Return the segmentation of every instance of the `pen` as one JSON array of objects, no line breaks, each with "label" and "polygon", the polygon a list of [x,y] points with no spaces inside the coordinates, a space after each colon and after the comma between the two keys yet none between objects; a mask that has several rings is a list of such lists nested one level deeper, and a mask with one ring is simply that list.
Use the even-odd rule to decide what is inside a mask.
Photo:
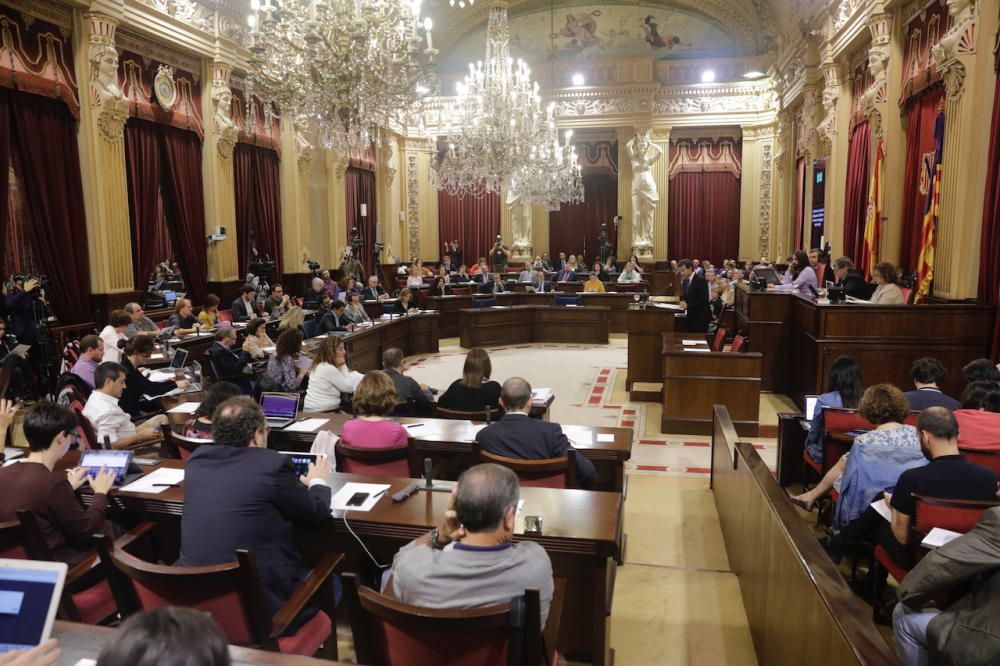
[{"label": "pen", "polygon": [[408,424],[404,426],[407,428],[411,428],[418,427],[424,425],[423,423],[418,423],[414,424]]},{"label": "pen", "polygon": [[379,492],[375,495],[373,499],[377,500],[388,492],[387,489],[383,489],[383,490]]},{"label": "pen", "polygon": [[155,487],[179,487],[181,483],[153,483],[152,486]]}]

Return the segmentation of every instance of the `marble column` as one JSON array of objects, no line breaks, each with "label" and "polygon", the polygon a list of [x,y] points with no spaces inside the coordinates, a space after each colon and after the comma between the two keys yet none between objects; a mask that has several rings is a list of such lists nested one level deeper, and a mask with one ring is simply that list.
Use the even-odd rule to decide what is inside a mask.
[{"label": "marble column", "polygon": [[770,126],[742,126],[742,163],[740,205],[740,233],[739,256],[732,258],[753,259],[770,254],[771,221],[773,212],[772,202],[773,200],[772,189],[774,183],[773,170],[774,127]]},{"label": "marble column", "polygon": [[339,265],[348,241],[346,206],[345,174],[348,166],[348,156],[335,150],[326,150],[323,155],[325,165],[327,185],[327,207],[330,216],[329,223],[328,247],[329,265],[334,268]]},{"label": "marble column", "polygon": [[825,85],[822,93],[823,107],[823,117],[818,127],[821,153],[826,157],[825,176],[826,181],[824,207],[825,211],[824,234],[826,241],[830,243],[834,257],[842,255],[843,240],[848,148],[847,130],[850,120],[850,91],[842,75],[843,69],[839,63],[833,61],[828,54],[821,65]]},{"label": "marble column", "polygon": [[291,118],[286,118],[282,123],[282,155],[280,170],[283,258],[283,267],[286,274],[302,273],[309,272],[304,258],[312,258],[308,228],[309,212],[308,175],[314,159],[314,148],[311,142],[297,129],[296,124]]},{"label": "marble column", "polygon": [[234,282],[241,280],[244,276],[239,275],[237,256],[238,232],[236,228],[234,180],[232,156],[239,134],[232,117],[232,95],[230,85],[232,65],[221,60],[206,62],[203,69],[202,110],[205,131],[202,160],[205,206],[206,236],[212,234],[217,226],[227,229],[226,240],[209,242],[207,252],[208,283]]},{"label": "marble column", "polygon": [[391,263],[403,246],[400,232],[399,217],[402,209],[401,182],[399,163],[399,141],[397,135],[385,131],[379,153],[379,162],[376,173],[379,196],[378,219],[381,231],[381,240],[383,244],[382,263]]},{"label": "marble column", "polygon": [[[407,246],[405,254],[406,260],[414,256],[430,261],[437,261],[444,250],[439,238],[438,217],[438,192],[430,178],[434,153],[425,138],[407,138],[404,145],[405,164],[404,169],[406,200],[406,228]],[[479,259],[465,256],[466,263]]]},{"label": "marble column", "polygon": [[773,259],[790,246],[791,227],[795,217],[795,196],[796,184],[795,155],[792,149],[793,128],[791,111],[785,110],[779,113],[775,129],[773,164],[775,183],[773,189],[773,216],[766,251],[763,247],[759,254],[748,258],[754,259],[763,256]]}]

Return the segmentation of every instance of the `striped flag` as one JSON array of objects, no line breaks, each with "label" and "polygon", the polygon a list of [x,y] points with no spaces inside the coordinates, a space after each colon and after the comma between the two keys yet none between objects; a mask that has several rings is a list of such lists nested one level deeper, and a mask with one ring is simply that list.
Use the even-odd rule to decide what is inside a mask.
[{"label": "striped flag", "polygon": [[934,133],[935,141],[935,155],[931,175],[922,227],[921,249],[917,264],[917,289],[914,299],[914,303],[921,303],[929,293],[933,280],[933,275],[936,234],[940,208],[940,191],[943,153],[944,127],[944,114],[940,113],[936,116]]},{"label": "striped flag", "polygon": [[870,280],[873,267],[877,264],[882,226],[883,205],[882,176],[885,155],[884,141],[880,138],[876,147],[876,157],[870,180],[869,192],[860,269],[866,279]]}]

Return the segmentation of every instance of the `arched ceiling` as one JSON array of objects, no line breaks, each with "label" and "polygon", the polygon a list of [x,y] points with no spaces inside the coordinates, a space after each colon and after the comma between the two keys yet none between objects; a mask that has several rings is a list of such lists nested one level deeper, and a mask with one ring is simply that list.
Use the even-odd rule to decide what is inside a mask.
[{"label": "arched ceiling", "polygon": [[[556,59],[652,57],[656,59],[672,59],[759,55],[774,49],[774,37],[777,31],[770,3],[784,0],[620,0],[602,3],[597,0],[509,0],[512,54],[533,63],[545,62],[552,53]],[[439,62],[442,72],[464,71],[468,63],[482,58],[490,0],[478,0],[474,6],[462,9],[450,7],[447,0],[432,0],[426,11],[434,20],[435,47],[440,50]]]}]

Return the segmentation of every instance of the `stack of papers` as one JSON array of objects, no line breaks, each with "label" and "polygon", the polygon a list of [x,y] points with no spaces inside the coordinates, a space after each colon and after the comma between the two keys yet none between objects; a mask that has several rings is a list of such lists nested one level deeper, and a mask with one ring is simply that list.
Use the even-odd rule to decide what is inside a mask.
[{"label": "stack of papers", "polygon": [[682,345],[686,347],[703,345],[707,346],[707,341],[703,340],[683,340]]},{"label": "stack of papers", "polygon": [[921,547],[932,549],[940,547],[963,535],[960,533],[935,527],[925,536],[921,543]]},{"label": "stack of papers", "polygon": [[552,388],[539,388],[532,390],[532,400],[534,403],[543,404],[551,397],[552,393]]},{"label": "stack of papers", "polygon": [[678,305],[670,303],[665,303],[655,302],[650,304],[656,308],[673,310],[682,311],[683,309]]},{"label": "stack of papers", "polygon": [[184,470],[172,468],[160,468],[125,486],[120,489],[122,491],[153,494],[158,494],[163,492],[169,488],[180,484],[184,479]]},{"label": "stack of papers", "polygon": [[168,370],[159,370],[151,371],[148,376],[148,379],[153,382],[161,382],[175,380],[175,372],[172,368]]},{"label": "stack of papers", "polygon": [[684,347],[684,352],[711,352],[711,348],[696,346],[692,346],[690,347]]},{"label": "stack of papers", "polygon": [[319,418],[312,418],[298,421],[288,426],[283,429],[284,432],[314,432],[329,422],[329,419]]},{"label": "stack of papers", "polygon": [[200,402],[186,402],[178,405],[167,412],[167,413],[186,414],[192,414],[197,410],[200,405]]},{"label": "stack of papers", "polygon": [[[341,511],[357,511],[366,512],[371,510],[379,500],[391,489],[391,484],[369,484],[348,482],[331,497],[331,509]],[[356,493],[366,493],[368,496],[360,506],[348,506],[348,502]]]},{"label": "stack of papers", "polygon": [[593,444],[593,431],[580,427],[568,426],[563,428],[563,431],[574,446],[583,447],[591,447]]}]

